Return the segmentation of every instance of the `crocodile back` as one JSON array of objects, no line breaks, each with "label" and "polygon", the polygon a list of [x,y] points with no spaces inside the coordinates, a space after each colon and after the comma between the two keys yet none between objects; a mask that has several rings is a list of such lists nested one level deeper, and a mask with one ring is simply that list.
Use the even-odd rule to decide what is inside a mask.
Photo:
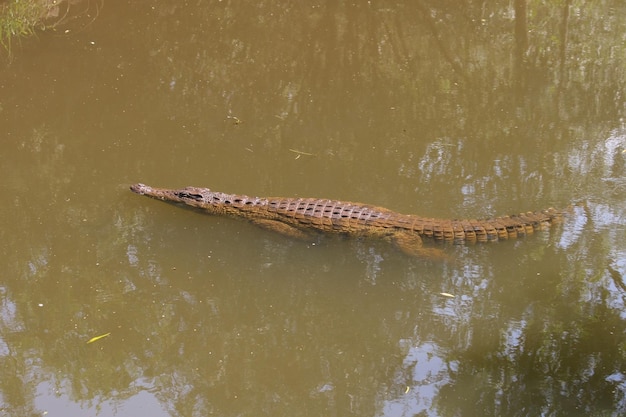
[{"label": "crocodile back", "polygon": [[561,212],[554,209],[486,219],[450,220],[424,217],[398,213],[385,208],[365,204],[326,199],[304,198],[253,198],[245,196],[219,194],[223,197],[222,204],[227,204],[241,212],[258,213],[263,210],[268,218],[289,219],[290,224],[303,228],[313,228],[321,231],[352,234],[384,234],[398,229],[413,231],[422,236],[440,241],[469,242],[484,242],[515,238],[533,233],[538,230],[547,230],[554,221],[561,217]]}]

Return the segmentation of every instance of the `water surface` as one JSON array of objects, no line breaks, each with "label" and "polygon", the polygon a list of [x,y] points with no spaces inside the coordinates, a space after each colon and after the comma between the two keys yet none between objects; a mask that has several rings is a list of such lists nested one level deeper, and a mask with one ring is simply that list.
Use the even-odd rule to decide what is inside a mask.
[{"label": "water surface", "polygon": [[[95,20],[25,40],[0,71],[1,183],[4,200],[0,228],[3,259],[0,298],[0,415],[192,416],[416,416],[624,415],[626,385],[624,296],[626,288],[624,73],[624,11],[620,2],[550,4],[426,2],[309,3],[208,1],[199,3],[106,2]],[[330,239],[303,241],[289,239],[234,220],[205,216],[132,194],[127,187],[136,182],[165,187],[201,186],[232,193],[331,198],[381,205],[404,213],[450,218],[488,217],[555,206],[570,209],[564,222],[546,233],[497,244],[444,246],[448,260],[411,259],[382,242]]]}]

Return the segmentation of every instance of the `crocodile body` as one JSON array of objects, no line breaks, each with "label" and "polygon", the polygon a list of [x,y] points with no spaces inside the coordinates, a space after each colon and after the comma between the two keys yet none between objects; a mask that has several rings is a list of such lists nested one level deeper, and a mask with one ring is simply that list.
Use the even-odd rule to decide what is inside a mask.
[{"label": "crocodile body", "polygon": [[365,237],[380,238],[391,242],[404,252],[411,255],[425,255],[430,250],[422,248],[422,238],[459,243],[495,241],[525,236],[539,230],[544,230],[561,217],[561,212],[551,209],[480,220],[453,220],[429,218],[398,213],[385,208],[359,203],[310,198],[263,198],[217,192],[204,188],[188,187],[181,189],[170,189],[156,188],[141,184],[135,184],[129,188],[135,193],[174,203],[181,203],[201,210],[207,213],[242,218],[267,229],[294,237],[308,237],[315,231],[320,232]]}]

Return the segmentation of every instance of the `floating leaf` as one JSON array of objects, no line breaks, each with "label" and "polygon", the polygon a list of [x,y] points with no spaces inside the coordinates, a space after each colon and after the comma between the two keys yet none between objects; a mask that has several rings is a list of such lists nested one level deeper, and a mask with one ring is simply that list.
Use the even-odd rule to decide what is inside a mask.
[{"label": "floating leaf", "polygon": [[449,293],[443,292],[442,292],[439,294],[445,297],[454,298],[455,298],[455,295]]},{"label": "floating leaf", "polygon": [[106,337],[110,335],[112,333],[108,332],[110,333],[103,334],[92,338],[88,341],[87,340],[87,344],[89,344]]}]

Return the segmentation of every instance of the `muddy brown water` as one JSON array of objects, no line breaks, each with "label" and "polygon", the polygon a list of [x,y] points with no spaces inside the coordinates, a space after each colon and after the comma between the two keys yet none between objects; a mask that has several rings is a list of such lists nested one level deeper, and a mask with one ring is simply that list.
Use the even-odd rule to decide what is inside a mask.
[{"label": "muddy brown water", "polygon": [[[3,198],[0,233],[3,258],[0,285],[0,415],[197,416],[420,416],[623,415],[626,411],[626,317],[624,310],[626,259],[624,83],[624,11],[621,3],[542,5],[510,2],[441,2],[251,2],[208,1],[196,3],[106,2],[95,19],[23,40],[0,70],[1,187]],[[327,239],[298,242],[234,220],[206,216],[132,194],[127,187],[136,182],[175,188],[191,185],[247,195],[315,197],[357,201],[429,217],[475,218],[572,205],[563,225],[528,238],[495,244],[443,245],[449,260],[411,259],[380,242]]]}]

